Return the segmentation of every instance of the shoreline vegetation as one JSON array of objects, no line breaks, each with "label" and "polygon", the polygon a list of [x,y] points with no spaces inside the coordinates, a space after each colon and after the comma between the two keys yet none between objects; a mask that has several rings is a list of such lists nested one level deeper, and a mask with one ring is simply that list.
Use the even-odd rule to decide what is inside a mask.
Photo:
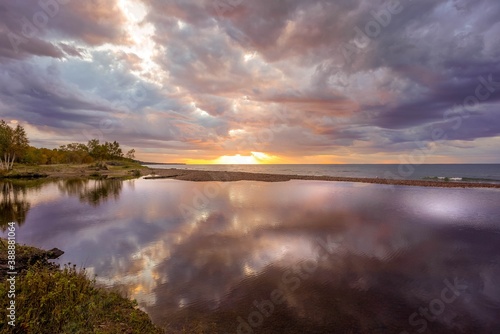
[{"label": "shoreline vegetation", "polygon": [[123,180],[136,178],[150,173],[149,168],[141,165],[137,162],[124,160],[114,160],[84,164],[63,164],[37,165],[15,164],[13,169],[7,172],[0,173],[0,179],[45,179],[87,178],[102,179],[121,179]]},{"label": "shoreline vegetation", "polygon": [[[16,244],[16,281],[15,296],[16,316],[15,327],[5,325],[0,329],[0,333],[99,333],[103,334],[114,333],[146,333],[159,334],[165,332],[152,323],[148,315],[139,309],[136,302],[123,297],[119,293],[95,286],[95,281],[88,278],[84,269],[77,269],[75,265],[66,265],[62,268],[48,260],[58,258],[63,252],[57,249],[46,251],[33,247]],[[8,240],[0,238],[0,279],[0,315],[1,319],[7,319],[7,314],[9,283],[6,278],[7,256],[7,250]]]}]

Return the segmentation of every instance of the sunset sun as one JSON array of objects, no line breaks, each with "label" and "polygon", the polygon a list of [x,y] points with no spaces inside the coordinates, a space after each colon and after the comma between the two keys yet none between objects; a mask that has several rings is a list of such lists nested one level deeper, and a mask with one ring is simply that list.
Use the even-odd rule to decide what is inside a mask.
[{"label": "sunset sun", "polygon": [[251,154],[247,156],[248,155],[242,155],[238,154],[230,156],[226,155],[218,158],[213,161],[214,164],[259,164],[270,163],[275,160],[275,157],[269,155],[261,152],[251,152]]}]

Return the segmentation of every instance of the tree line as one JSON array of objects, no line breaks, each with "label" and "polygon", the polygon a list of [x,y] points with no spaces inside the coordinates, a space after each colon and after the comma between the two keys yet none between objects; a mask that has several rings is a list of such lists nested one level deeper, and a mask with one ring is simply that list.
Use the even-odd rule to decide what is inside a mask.
[{"label": "tree line", "polygon": [[87,144],[79,143],[74,143],[63,145],[58,148],[53,149],[43,148],[37,148],[29,145],[29,141],[25,129],[19,124],[14,128],[8,125],[4,120],[0,120],[0,169],[5,170],[11,170],[15,162],[35,165],[54,164],[80,164],[91,163],[95,161],[128,159],[135,160],[135,150],[133,149],[124,154],[119,143],[115,141],[102,143],[97,139],[90,140]]}]

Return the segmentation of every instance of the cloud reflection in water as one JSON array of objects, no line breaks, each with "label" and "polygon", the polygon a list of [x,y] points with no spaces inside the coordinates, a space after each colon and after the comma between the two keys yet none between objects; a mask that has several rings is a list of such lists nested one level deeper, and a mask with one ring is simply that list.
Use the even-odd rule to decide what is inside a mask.
[{"label": "cloud reflection in water", "polygon": [[[80,194],[96,189],[97,183],[78,188],[73,182],[70,192],[60,183],[60,197],[33,205],[20,234],[22,241],[45,247],[58,247],[66,251],[62,261],[82,264],[98,275],[98,282],[111,286],[120,286],[146,310],[157,323],[179,328],[186,323],[198,323],[220,332],[236,332],[238,315],[244,318],[254,309],[253,301],[268,299],[273,289],[283,288],[285,301],[255,332],[325,333],[350,331],[396,333],[417,330],[407,321],[410,315],[439,296],[445,279],[467,281],[468,287],[464,297],[447,307],[441,318],[429,323],[428,333],[454,329],[473,330],[478,324],[484,328],[497,329],[499,325],[500,291],[495,283],[500,271],[500,229],[498,223],[500,194],[497,190],[445,189],[396,187],[395,191],[386,186],[310,181],[295,181],[282,183],[236,182],[224,184],[217,196],[187,215],[178,210],[181,204],[192,203],[193,195],[203,191],[206,184],[171,180],[137,180],[128,186],[106,185],[109,189],[98,192],[113,201]],[[319,267],[294,290],[293,279],[286,274],[302,263],[315,259]],[[318,239],[331,241],[332,253],[323,257]]]}]

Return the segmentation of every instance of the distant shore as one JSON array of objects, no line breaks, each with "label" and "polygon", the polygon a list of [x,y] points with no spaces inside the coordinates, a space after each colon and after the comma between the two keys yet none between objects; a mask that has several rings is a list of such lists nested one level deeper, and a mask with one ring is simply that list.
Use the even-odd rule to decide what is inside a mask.
[{"label": "distant shore", "polygon": [[59,179],[78,178],[101,179],[113,179],[122,180],[138,178],[146,175],[145,179],[173,179],[198,182],[215,181],[227,182],[238,181],[284,182],[292,180],[309,180],[366,183],[392,185],[430,187],[453,188],[500,188],[500,184],[480,182],[449,181],[432,179],[422,180],[410,180],[375,178],[347,177],[323,176],[297,175],[220,171],[210,171],[179,169],[175,168],[165,169],[143,166],[135,162],[111,161],[99,163],[76,165],[69,164],[32,166],[24,165],[16,165],[13,171],[0,175],[0,179]]},{"label": "distant shore", "polygon": [[200,182],[213,181],[227,182],[236,181],[252,181],[275,182],[283,182],[293,180],[314,180],[325,181],[348,182],[366,183],[392,185],[410,186],[431,187],[462,188],[500,188],[500,184],[450,181],[422,180],[403,180],[375,178],[342,177],[322,176],[288,175],[239,172],[207,171],[178,169],[173,168],[171,169],[150,169],[151,175],[144,178],[147,179],[175,179],[179,180]]}]

